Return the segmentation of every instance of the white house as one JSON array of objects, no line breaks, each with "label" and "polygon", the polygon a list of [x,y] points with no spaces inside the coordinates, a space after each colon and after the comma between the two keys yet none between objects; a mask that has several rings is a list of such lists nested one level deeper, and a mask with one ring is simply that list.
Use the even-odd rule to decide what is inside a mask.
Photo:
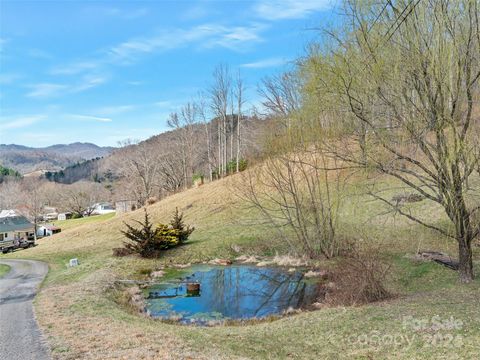
[{"label": "white house", "polygon": [[61,232],[61,228],[58,227],[52,224],[43,224],[37,227],[37,237],[53,236],[51,235],[53,235]]},{"label": "white house", "polygon": [[18,214],[12,210],[4,210],[0,212],[0,242],[4,241],[8,241],[24,239],[33,239],[35,231],[34,226],[26,217]]},{"label": "white house", "polygon": [[109,203],[96,203],[98,204],[94,204],[90,209],[91,210],[90,215],[102,215],[111,213],[115,213],[115,210],[113,206]]}]

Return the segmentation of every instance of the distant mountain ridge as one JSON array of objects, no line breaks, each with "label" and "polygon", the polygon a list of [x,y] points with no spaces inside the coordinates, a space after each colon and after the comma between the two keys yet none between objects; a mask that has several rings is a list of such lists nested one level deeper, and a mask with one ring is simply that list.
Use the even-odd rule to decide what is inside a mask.
[{"label": "distant mountain ridge", "polygon": [[41,170],[46,170],[53,171],[60,170],[74,163],[99,157],[103,157],[108,155],[116,148],[110,147],[103,147],[90,143],[75,142],[71,144],[58,144],[40,148],[36,148],[13,144],[0,144],[0,164],[4,166],[18,171],[23,174]]}]

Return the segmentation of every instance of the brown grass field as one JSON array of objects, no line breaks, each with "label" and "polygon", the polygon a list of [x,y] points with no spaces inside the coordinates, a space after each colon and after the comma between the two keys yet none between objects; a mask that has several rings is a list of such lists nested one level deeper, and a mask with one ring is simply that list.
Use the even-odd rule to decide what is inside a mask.
[{"label": "brown grass field", "polygon": [[[194,263],[216,258],[234,258],[239,255],[232,250],[232,245],[240,247],[241,253],[271,256],[289,251],[272,228],[255,221],[259,216],[237,197],[234,190],[238,175],[174,195],[147,208],[155,222],[167,222],[176,206],[185,213],[186,222],[197,227],[187,245],[165,252],[164,256],[153,261],[134,257],[114,258],[111,249],[120,246],[124,240],[120,232],[124,222],[143,218],[143,210],[117,217],[67,226],[61,234],[40,240],[37,247],[7,255],[14,258],[37,259],[48,262],[50,271],[35,301],[35,309],[40,326],[46,334],[55,359],[349,359],[472,359],[480,357],[480,280],[468,285],[459,284],[455,272],[433,263],[415,262],[411,256],[419,249],[436,249],[456,255],[456,244],[429,230],[386,212],[383,207],[363,194],[361,184],[352,187],[341,217],[341,234],[361,242],[375,242],[392,265],[387,286],[396,295],[392,300],[355,307],[335,307],[289,316],[279,320],[239,326],[198,327],[169,324],[140,316],[127,306],[118,303],[119,295],[113,288],[113,280],[137,278],[158,267],[181,263]],[[439,223],[446,221],[439,209],[424,201],[411,206],[413,211],[424,214]],[[462,324],[453,329],[431,326],[432,319],[444,321],[453,319]],[[80,265],[74,268],[67,267],[68,259],[78,257]],[[428,327],[414,327],[412,320],[428,322]],[[480,273],[478,247],[475,251],[476,272]],[[330,262],[320,262],[320,266],[330,267]]]}]

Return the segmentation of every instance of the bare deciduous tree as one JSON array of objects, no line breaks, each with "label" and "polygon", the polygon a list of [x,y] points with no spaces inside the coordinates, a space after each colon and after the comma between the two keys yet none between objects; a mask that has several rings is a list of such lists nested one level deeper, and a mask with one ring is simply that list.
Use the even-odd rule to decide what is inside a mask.
[{"label": "bare deciduous tree", "polygon": [[301,107],[302,99],[300,91],[301,89],[299,79],[296,73],[287,72],[282,74],[271,77],[268,77],[262,80],[262,84],[259,89],[259,92],[263,99],[263,105],[270,113],[275,115],[284,120],[284,124],[287,128],[290,127],[292,114],[297,112]]},{"label": "bare deciduous tree", "polygon": [[109,192],[104,187],[104,186],[98,183],[86,181],[81,181],[68,185],[61,186],[59,204],[58,208],[63,211],[71,212],[79,216],[90,215],[95,210],[91,207],[97,203],[109,200]]},{"label": "bare deciduous tree", "polygon": [[214,79],[214,83],[210,89],[211,107],[214,114],[217,118],[218,156],[218,171],[220,176],[226,175],[227,169],[227,133],[228,107],[230,102],[231,86],[231,78],[228,67],[224,65],[219,65],[214,71],[213,75]]},{"label": "bare deciduous tree", "polygon": [[287,140],[286,145],[279,152],[268,157],[263,163],[253,170],[245,173],[243,183],[240,187],[242,196],[259,211],[263,216],[278,232],[296,254],[313,258],[317,258],[321,256],[328,258],[338,255],[342,247],[341,239],[336,234],[339,211],[343,198],[346,178],[339,170],[324,170],[331,166],[335,167],[319,147],[313,145],[306,147],[302,146],[290,148]]},{"label": "bare deciduous tree", "polygon": [[435,230],[458,243],[460,281],[469,282],[474,278],[472,258],[472,241],[480,232],[480,224],[475,220],[480,210],[477,194],[479,190],[469,180],[479,166],[480,158],[478,150],[480,136],[479,107],[480,57],[479,8],[478,1],[465,0],[452,2],[447,0],[412,2],[402,1],[391,2],[382,10],[383,4],[347,1],[346,12],[349,17],[347,34],[341,37],[328,33],[331,40],[337,44],[328,55],[316,54],[310,58],[322,62],[316,91],[317,101],[327,101],[323,94],[334,95],[337,108],[352,116],[357,124],[365,129],[365,143],[355,143],[355,137],[348,136],[332,145],[331,154],[353,166],[363,166],[391,176],[443,208],[452,226],[442,226],[419,214],[413,214],[375,193],[377,198],[411,220]]},{"label": "bare deciduous tree", "polygon": [[118,159],[117,168],[120,173],[126,181],[126,186],[128,190],[139,204],[143,205],[147,199],[157,194],[159,187],[159,160],[157,154],[151,146],[146,142],[136,143],[128,140],[120,144],[124,147],[122,157]]}]

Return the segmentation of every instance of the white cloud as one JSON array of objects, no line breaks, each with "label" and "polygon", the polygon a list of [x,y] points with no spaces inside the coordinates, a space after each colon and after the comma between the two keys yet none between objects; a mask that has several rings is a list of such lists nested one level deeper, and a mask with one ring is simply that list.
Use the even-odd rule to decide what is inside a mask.
[{"label": "white cloud", "polygon": [[68,86],[62,84],[46,83],[40,83],[27,86],[32,90],[26,94],[29,97],[38,98],[42,98],[58,96],[68,88]]},{"label": "white cloud", "polygon": [[71,87],[70,92],[71,92],[75,93],[84,91],[94,87],[96,87],[106,82],[107,78],[103,76],[95,76],[87,75],[89,76],[84,76],[81,82]]},{"label": "white cloud", "polygon": [[44,119],[46,117],[42,115],[33,115],[31,116],[6,117],[2,117],[0,123],[0,131],[7,130],[22,128],[27,127]]},{"label": "white cloud", "polygon": [[264,19],[273,21],[287,19],[299,19],[307,17],[314,12],[326,10],[332,6],[333,0],[261,0],[255,5],[253,9],[256,15]]},{"label": "white cloud", "polygon": [[101,76],[97,76],[87,75],[82,78],[79,82],[72,84],[42,83],[30,85],[26,86],[32,90],[26,94],[27,97],[38,98],[49,98],[61,96],[61,95],[71,93],[79,93],[98,86],[104,83],[108,80],[106,77]]},{"label": "white cloud", "polygon": [[261,68],[267,68],[281,66],[285,64],[286,63],[285,59],[283,59],[278,57],[276,58],[270,58],[261,60],[254,62],[242,64],[239,67],[256,69]]},{"label": "white cloud", "polygon": [[101,122],[105,123],[114,121],[111,118],[101,117],[85,115],[75,114],[69,114],[65,116],[71,119],[82,121],[88,121]]},{"label": "white cloud", "polygon": [[98,68],[100,64],[98,61],[81,61],[79,62],[75,62],[68,65],[60,66],[54,67],[56,68],[51,69],[50,73],[54,75],[73,75]]},{"label": "white cloud", "polygon": [[207,47],[221,46],[236,51],[242,51],[244,46],[248,44],[262,42],[263,38],[260,36],[260,32],[265,28],[265,25],[260,25],[257,24],[247,27],[240,26],[236,27],[227,27],[215,25],[216,26],[207,26],[217,34],[211,38],[206,40],[205,45]]},{"label": "white cloud", "polygon": [[[107,67],[113,65],[129,65],[137,61],[140,57],[153,53],[164,52],[188,46],[195,46],[202,48],[224,47],[234,51],[242,51],[248,44],[257,43],[263,41],[261,33],[266,27],[266,25],[258,24],[252,24],[248,26],[235,26],[231,27],[217,24],[205,24],[185,29],[166,29],[154,35],[150,36],[138,37],[130,39],[106,49],[98,51],[99,55],[94,59],[87,59],[73,62],[69,64],[59,65],[50,70],[50,74],[55,75],[77,75],[100,72]],[[133,81],[128,84],[134,85],[138,85],[142,82]]]},{"label": "white cloud", "polygon": [[257,24],[246,26],[231,27],[215,24],[205,24],[185,30],[183,29],[176,29],[162,32],[154,36],[131,39],[112,47],[108,51],[111,62],[130,63],[143,54],[166,51],[197,43],[206,47],[220,46],[234,50],[240,50],[241,46],[249,43],[263,41],[259,33],[266,27]]}]

